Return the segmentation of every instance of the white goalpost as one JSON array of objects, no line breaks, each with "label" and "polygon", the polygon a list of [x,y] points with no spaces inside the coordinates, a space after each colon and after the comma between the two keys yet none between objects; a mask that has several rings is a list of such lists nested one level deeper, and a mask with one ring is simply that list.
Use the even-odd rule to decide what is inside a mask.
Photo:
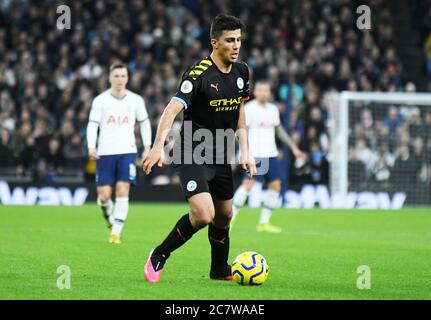
[{"label": "white goalpost", "polygon": [[331,140],[331,148],[328,156],[330,163],[330,178],[329,185],[332,207],[353,207],[372,208],[396,209],[405,205],[431,205],[431,94],[425,93],[347,92],[330,93],[325,96],[324,102],[329,112],[328,124]]}]

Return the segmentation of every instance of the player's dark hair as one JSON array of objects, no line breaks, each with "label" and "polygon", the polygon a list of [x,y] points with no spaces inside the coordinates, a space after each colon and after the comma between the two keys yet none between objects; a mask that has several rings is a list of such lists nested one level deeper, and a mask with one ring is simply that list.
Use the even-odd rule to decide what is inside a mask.
[{"label": "player's dark hair", "polygon": [[226,30],[230,31],[239,29],[244,30],[245,26],[242,21],[238,18],[234,16],[223,14],[218,14],[214,19],[211,24],[210,31],[210,37],[213,39],[217,39],[221,36],[222,32]]},{"label": "player's dark hair", "polygon": [[269,80],[265,79],[259,79],[261,80],[257,80],[255,83],[255,86],[260,85],[258,84],[265,85],[269,85],[271,88],[271,82]]},{"label": "player's dark hair", "polygon": [[118,62],[111,64],[109,69],[110,73],[114,70],[116,69],[120,69],[125,68],[127,71],[127,65],[125,63],[121,62]]}]

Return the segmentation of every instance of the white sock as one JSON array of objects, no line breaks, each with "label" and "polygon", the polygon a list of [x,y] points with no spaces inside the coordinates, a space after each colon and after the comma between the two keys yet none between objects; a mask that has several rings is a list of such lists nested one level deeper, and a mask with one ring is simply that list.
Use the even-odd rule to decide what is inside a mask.
[{"label": "white sock", "polygon": [[259,224],[264,224],[268,223],[272,214],[272,209],[266,208],[268,207],[263,207],[261,210],[261,212],[259,220]]},{"label": "white sock", "polygon": [[112,234],[119,235],[121,234],[124,224],[128,214],[129,201],[129,197],[117,197],[115,202],[115,206],[113,216],[114,218],[112,230]]},{"label": "white sock", "polygon": [[109,217],[109,219],[112,225],[111,219],[113,214],[114,206],[114,205],[111,198],[107,202],[103,203],[102,202],[99,197],[98,199],[97,197],[97,203],[100,207],[105,215],[105,212]]},{"label": "white sock", "polygon": [[279,201],[279,192],[272,190],[268,190],[265,197],[263,204],[263,209],[262,207],[259,223],[264,224],[268,223],[272,214],[272,210],[278,207]]},{"label": "white sock", "polygon": [[249,191],[242,185],[236,190],[236,191],[233,198],[233,203],[237,208],[241,208],[245,203],[247,199]]},{"label": "white sock", "polygon": [[244,206],[245,203],[247,199],[249,191],[242,185],[236,190],[236,191],[233,198],[233,209],[232,207],[233,215],[232,219],[233,221],[236,217],[241,207]]}]

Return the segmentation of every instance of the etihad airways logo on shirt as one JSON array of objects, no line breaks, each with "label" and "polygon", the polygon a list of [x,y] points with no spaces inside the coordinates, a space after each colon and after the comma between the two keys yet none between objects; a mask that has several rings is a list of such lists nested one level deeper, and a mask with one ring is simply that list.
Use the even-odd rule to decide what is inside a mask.
[{"label": "etihad airways logo on shirt", "polygon": [[210,106],[215,107],[217,107],[215,111],[217,112],[220,111],[230,111],[237,110],[242,101],[242,97],[237,97],[239,98],[223,99],[218,99],[212,100],[209,102]]}]

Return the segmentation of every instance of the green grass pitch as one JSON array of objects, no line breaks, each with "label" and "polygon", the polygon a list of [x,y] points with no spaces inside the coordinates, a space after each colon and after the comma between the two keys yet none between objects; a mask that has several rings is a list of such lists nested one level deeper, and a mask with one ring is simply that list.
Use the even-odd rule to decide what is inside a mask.
[{"label": "green grass pitch", "polygon": [[[171,229],[179,217],[187,211],[187,205],[132,204],[123,234],[123,244],[118,246],[108,243],[108,231],[96,205],[87,205],[82,207],[0,206],[0,299],[215,299],[219,300],[236,299],[431,299],[431,210],[407,208],[399,211],[324,210],[298,210],[279,209],[274,213],[272,222],[283,227],[283,234],[256,233],[255,228],[259,213],[258,209],[243,208],[231,233],[230,262],[238,254],[247,250],[257,251],[266,257],[269,265],[269,275],[265,284],[259,287],[241,286],[233,282],[208,280],[210,252],[206,229],[200,231],[185,246],[174,252],[166,265],[161,282],[156,284],[145,283],[143,276],[143,267],[150,249],[159,243]],[[71,273],[71,289],[57,289],[57,268],[62,265],[70,266]],[[361,265],[369,266],[371,273],[371,289],[357,289],[357,268]]]}]

